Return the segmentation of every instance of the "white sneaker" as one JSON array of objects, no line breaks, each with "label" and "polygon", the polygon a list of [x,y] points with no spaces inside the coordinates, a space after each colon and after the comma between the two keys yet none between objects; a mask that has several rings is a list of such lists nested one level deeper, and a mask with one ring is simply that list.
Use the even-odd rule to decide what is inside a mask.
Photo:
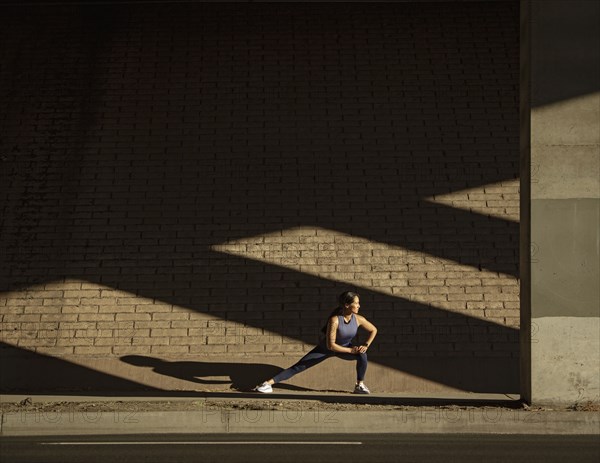
[{"label": "white sneaker", "polygon": [[254,388],[253,390],[257,392],[264,393],[272,393],[273,391],[272,387],[269,383],[265,382],[260,385]]},{"label": "white sneaker", "polygon": [[354,393],[357,394],[370,394],[370,390],[368,388],[365,384],[361,382],[355,386]]}]

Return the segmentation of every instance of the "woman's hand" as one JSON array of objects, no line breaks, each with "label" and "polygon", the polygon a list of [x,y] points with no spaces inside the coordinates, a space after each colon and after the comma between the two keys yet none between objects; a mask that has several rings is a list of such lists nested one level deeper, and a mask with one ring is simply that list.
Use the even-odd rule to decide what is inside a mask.
[{"label": "woman's hand", "polygon": [[364,345],[358,346],[353,346],[351,349],[351,353],[355,355],[366,353],[368,349],[368,345],[362,344]]}]

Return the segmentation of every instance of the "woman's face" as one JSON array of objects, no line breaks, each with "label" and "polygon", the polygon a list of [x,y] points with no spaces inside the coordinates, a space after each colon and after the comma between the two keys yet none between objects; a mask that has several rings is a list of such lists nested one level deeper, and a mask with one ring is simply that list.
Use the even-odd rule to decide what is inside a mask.
[{"label": "woman's face", "polygon": [[353,301],[351,304],[347,304],[347,307],[350,308],[351,312],[355,314],[356,314],[359,312],[360,306],[359,297],[357,296],[355,296]]}]

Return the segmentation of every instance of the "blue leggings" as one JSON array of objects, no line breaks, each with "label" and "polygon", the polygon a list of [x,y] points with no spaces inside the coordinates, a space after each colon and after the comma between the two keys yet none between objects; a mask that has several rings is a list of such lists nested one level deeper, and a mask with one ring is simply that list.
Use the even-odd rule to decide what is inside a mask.
[{"label": "blue leggings", "polygon": [[320,363],[330,357],[337,357],[346,360],[352,360],[356,361],[357,380],[360,381],[364,380],[367,368],[367,353],[358,354],[340,353],[332,351],[321,345],[317,345],[313,350],[308,353],[294,365],[287,369],[282,371],[273,377],[274,382],[277,383],[284,381],[305,370]]}]

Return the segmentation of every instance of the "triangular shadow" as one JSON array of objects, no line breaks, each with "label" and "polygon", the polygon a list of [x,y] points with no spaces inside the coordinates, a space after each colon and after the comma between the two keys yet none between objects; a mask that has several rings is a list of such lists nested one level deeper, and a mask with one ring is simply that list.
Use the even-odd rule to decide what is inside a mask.
[{"label": "triangular shadow", "polygon": [[83,395],[88,394],[95,395],[99,393],[106,396],[116,396],[121,394],[130,394],[144,391],[152,396],[164,392],[159,389],[113,375],[98,371],[55,357],[33,352],[0,342],[0,360],[2,367],[0,378],[0,390],[4,393],[13,393],[22,392],[42,394],[49,393],[54,395],[71,394]]}]

